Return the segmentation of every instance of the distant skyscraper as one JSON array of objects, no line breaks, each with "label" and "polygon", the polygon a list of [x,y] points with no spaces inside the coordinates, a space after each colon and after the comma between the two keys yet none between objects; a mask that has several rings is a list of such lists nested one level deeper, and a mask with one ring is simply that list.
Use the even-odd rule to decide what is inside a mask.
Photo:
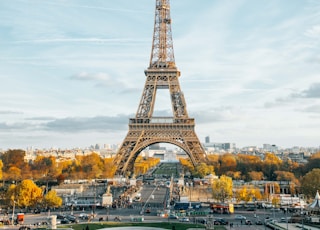
[{"label": "distant skyscraper", "polygon": [[210,143],[210,136],[206,136],[205,139],[205,143]]}]

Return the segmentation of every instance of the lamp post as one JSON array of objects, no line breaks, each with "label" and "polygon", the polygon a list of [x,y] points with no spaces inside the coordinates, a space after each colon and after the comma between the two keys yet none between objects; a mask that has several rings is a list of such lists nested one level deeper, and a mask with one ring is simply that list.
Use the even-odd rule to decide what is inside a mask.
[{"label": "lamp post", "polygon": [[285,210],[286,212],[286,220],[287,230],[288,230],[288,208],[289,204],[287,204],[287,206]]},{"label": "lamp post", "polygon": [[[304,209],[301,207],[301,214],[300,212],[302,223],[302,229],[304,229],[304,215],[302,210]],[[300,204],[301,206],[301,203]]]},{"label": "lamp post", "polygon": [[12,219],[11,222],[12,220],[11,224],[14,225],[14,219],[15,205],[15,200],[13,200],[13,208],[12,215]]},{"label": "lamp post", "polygon": [[265,218],[264,223],[264,229],[266,230],[266,207],[264,207]]}]

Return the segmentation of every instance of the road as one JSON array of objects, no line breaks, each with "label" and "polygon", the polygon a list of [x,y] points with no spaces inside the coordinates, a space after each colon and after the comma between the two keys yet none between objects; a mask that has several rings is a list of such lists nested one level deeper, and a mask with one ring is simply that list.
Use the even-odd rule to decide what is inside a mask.
[{"label": "road", "polygon": [[[280,212],[275,214],[270,211],[259,210],[255,213],[254,212],[242,211],[237,211],[237,213],[229,215],[225,214],[214,214],[212,218],[222,218],[226,219],[229,223],[233,223],[232,229],[229,224],[226,229],[233,230],[264,230],[269,229],[262,225],[255,225],[255,219],[254,214],[262,220],[268,216],[273,217],[273,214],[277,219],[281,218],[284,214]],[[137,207],[132,209],[127,208],[119,209],[113,209],[109,210],[109,216],[106,209],[97,209],[96,212],[97,215],[93,221],[98,221],[102,217],[106,221],[108,215],[108,220],[111,221],[116,217],[120,215],[122,222],[131,222],[133,217],[144,217],[144,222],[178,222],[178,220],[174,220],[166,218],[161,217],[157,215],[157,210],[155,207],[151,209],[151,213],[140,215],[141,208]],[[52,213],[30,214],[25,214],[25,225],[35,227],[34,224],[37,223],[47,222],[48,215],[55,215],[61,212],[50,212]],[[245,225],[243,220],[242,225],[240,220],[235,220],[235,215],[240,214],[246,216],[246,218],[252,221],[254,225]],[[206,218],[208,217],[190,217],[190,223],[197,223],[197,219]],[[292,230],[299,229],[296,224],[289,224],[287,229]],[[13,228],[12,226],[4,226],[3,229],[18,229],[18,227]],[[83,211],[74,211],[74,215],[78,216]],[[199,227],[203,227],[205,226],[199,223]],[[281,224],[286,228],[286,223]],[[70,214],[70,210],[69,212],[64,214]],[[89,210],[88,214],[91,214]],[[81,222],[87,222],[86,220]]]}]

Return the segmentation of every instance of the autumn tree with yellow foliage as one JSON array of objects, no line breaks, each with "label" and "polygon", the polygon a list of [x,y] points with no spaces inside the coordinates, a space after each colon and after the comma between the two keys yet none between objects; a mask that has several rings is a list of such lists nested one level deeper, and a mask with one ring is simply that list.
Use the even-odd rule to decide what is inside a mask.
[{"label": "autumn tree with yellow foliage", "polygon": [[266,152],[264,162],[263,160],[262,170],[264,174],[267,178],[269,180],[274,181],[276,180],[276,176],[274,172],[279,170],[282,164],[282,160],[274,154],[272,153],[267,153]]},{"label": "autumn tree with yellow foliage", "polygon": [[243,201],[248,202],[252,201],[259,200],[263,197],[262,196],[260,192],[259,188],[255,188],[254,186],[250,185],[244,185],[243,187],[237,190],[235,195],[238,202],[239,201]]},{"label": "autumn tree with yellow foliage", "polygon": [[37,186],[32,180],[23,180],[22,182],[17,185],[13,184],[11,184],[7,192],[7,196],[12,206],[15,201],[15,204],[19,207],[23,208],[28,207],[35,207],[40,204],[41,204],[42,198],[42,189]]},{"label": "autumn tree with yellow foliage", "polygon": [[57,195],[56,191],[54,190],[49,191],[44,197],[43,200],[43,204],[41,204],[45,207],[50,208],[56,208],[61,206],[62,204],[62,198],[58,196]]},{"label": "autumn tree with yellow foliage", "polygon": [[223,203],[228,199],[232,197],[233,193],[232,189],[233,187],[232,178],[224,175],[223,175],[218,179],[213,180],[212,189],[213,198]]},{"label": "autumn tree with yellow foliage", "polygon": [[181,158],[179,159],[180,163],[184,169],[185,172],[189,172],[188,171],[195,177],[203,178],[208,175],[213,174],[211,175],[215,175],[214,165],[208,165],[205,163],[201,163],[194,167],[190,160],[191,159]]},{"label": "autumn tree with yellow foliage", "polygon": [[158,158],[150,158],[152,157],[145,158],[141,156],[138,156],[135,162],[134,167],[134,174],[137,175],[145,174],[148,170],[160,163],[160,159]]}]

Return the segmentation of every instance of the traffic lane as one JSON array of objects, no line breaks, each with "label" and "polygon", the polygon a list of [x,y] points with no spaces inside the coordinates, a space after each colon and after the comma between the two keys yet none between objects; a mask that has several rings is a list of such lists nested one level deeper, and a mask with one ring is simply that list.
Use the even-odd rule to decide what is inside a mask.
[{"label": "traffic lane", "polygon": [[265,226],[261,225],[233,225],[233,227],[230,227],[230,226],[226,229],[238,230],[242,230],[246,229],[253,230],[265,230]]},{"label": "traffic lane", "polygon": [[[98,210],[97,215],[92,222],[97,222],[100,217],[103,217],[103,220],[106,221],[108,216],[108,221],[114,221],[114,217],[120,217],[121,222],[133,222],[133,218],[141,219],[142,216],[144,220],[143,222],[177,222],[180,220],[174,220],[158,216],[154,213],[141,215],[140,216],[138,210],[122,209],[111,211],[109,215],[107,215],[106,210]],[[216,215],[213,217],[223,217],[230,222],[234,223],[232,229],[229,224],[226,229],[231,229],[236,230],[240,229],[242,230],[247,229],[252,230],[254,229],[259,230],[263,230],[265,226],[252,225],[248,225],[242,224],[242,226],[240,221],[236,220],[232,216]],[[27,214],[25,220],[25,225],[29,225],[34,226],[35,223],[44,222],[48,222],[48,217],[49,213],[44,213],[37,215]],[[58,213],[51,212],[50,215],[54,215]],[[190,218],[190,223],[192,223],[192,218]],[[86,220],[80,221],[81,222],[87,222]],[[79,213],[75,213],[76,217]]]},{"label": "traffic lane", "polygon": [[165,199],[167,192],[167,188],[162,186],[146,185],[144,185],[140,191],[141,195],[141,202],[146,202],[150,197],[151,195],[155,196],[153,198],[153,200],[156,199],[160,201],[162,201]]}]

